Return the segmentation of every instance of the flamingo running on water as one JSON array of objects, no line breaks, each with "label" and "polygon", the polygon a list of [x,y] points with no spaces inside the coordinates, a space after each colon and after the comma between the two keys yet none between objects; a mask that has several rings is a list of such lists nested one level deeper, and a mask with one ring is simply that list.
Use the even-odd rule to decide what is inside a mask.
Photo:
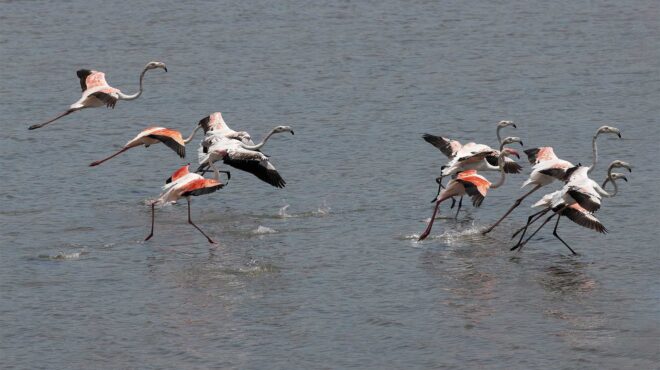
[{"label": "flamingo running on water", "polygon": [[[189,164],[177,169],[166,182],[162,193],[159,197],[151,202],[152,219],[150,233],[144,241],[148,241],[153,235],[155,219],[155,206],[175,202],[179,199],[185,197],[188,204],[188,222],[204,235],[210,243],[215,244],[213,240],[191,220],[191,196],[198,196],[214,192],[225,186],[220,180],[219,175],[220,172],[213,165],[214,179],[207,179],[198,174],[189,172]],[[229,180],[230,176],[229,172],[226,172]]]},{"label": "flamingo running on water", "polygon": [[134,147],[141,146],[149,147],[151,145],[161,142],[176,152],[181,158],[185,158],[185,145],[191,141],[195,134],[201,127],[198,125],[192,132],[188,138],[184,139],[179,131],[161,127],[150,127],[142,131],[134,138],[124,145],[124,147],[115,153],[106,158],[90,163],[90,166],[96,166]]},{"label": "flamingo running on water", "polygon": [[455,178],[449,181],[444,190],[442,190],[435,200],[435,205],[433,213],[429,222],[424,232],[419,236],[418,241],[426,239],[430,233],[440,204],[447,199],[457,196],[469,195],[472,199],[474,207],[479,207],[487,193],[489,188],[497,188],[503,185],[505,180],[504,163],[504,157],[516,153],[511,148],[504,148],[504,145],[515,142],[521,142],[520,138],[514,137],[508,137],[501,142],[499,151],[498,160],[501,176],[496,184],[492,184],[484,177],[478,174],[476,170],[472,169],[458,173]]},{"label": "flamingo running on water", "polygon": [[[527,180],[523,183],[522,188],[528,185],[535,185],[532,189],[516,200],[503,216],[487,229],[482,232],[483,235],[487,234],[500,224],[515,208],[519,206],[524,199],[542,187],[554,182],[555,180],[566,181],[566,171],[575,166],[570,162],[560,159],[556,156],[552,147],[540,147],[531,149],[525,150],[527,156],[532,167],[532,171]],[[596,141],[598,136],[603,133],[617,134],[621,139],[620,129],[609,126],[601,126],[596,132],[592,139],[592,164],[588,169],[588,174],[593,170],[597,162],[597,146]]]},{"label": "flamingo running on water", "polygon": [[[608,231],[593,214],[600,209],[602,197],[614,197],[618,192],[618,187],[615,180],[619,179],[628,180],[624,175],[612,172],[614,168],[626,168],[631,173],[631,167],[627,162],[616,160],[609,165],[607,179],[613,183],[614,189],[613,193],[608,193],[594,181],[589,178],[587,174],[589,168],[579,165],[569,170],[569,181],[562,189],[546,195],[532,207],[545,207],[542,210],[529,216],[527,224],[513,234],[512,238],[522,231],[521,236],[517,244],[511,250],[521,249],[539,230],[555,216],[558,216],[553,233],[572,253],[576,254],[572,248],[563,240],[556,233],[561,216],[565,216],[580,225],[604,233]],[[538,229],[523,242],[524,235],[529,225],[536,221],[552,209],[553,214],[544,221]]]},{"label": "flamingo running on water", "polygon": [[69,109],[54,118],[42,123],[31,125],[28,130],[38,129],[45,126],[65,116],[77,111],[88,108],[93,108],[105,106],[112,109],[120,99],[130,101],[138,98],[143,93],[143,79],[146,71],[158,68],[163,68],[167,73],[167,68],[165,64],[161,62],[153,61],[146,64],[140,76],[139,83],[139,91],[134,94],[124,94],[120,90],[110,86],[105,79],[105,74],[99,71],[83,69],[77,71],[77,75],[80,81],[82,92],[82,97],[76,102],[70,105]]}]

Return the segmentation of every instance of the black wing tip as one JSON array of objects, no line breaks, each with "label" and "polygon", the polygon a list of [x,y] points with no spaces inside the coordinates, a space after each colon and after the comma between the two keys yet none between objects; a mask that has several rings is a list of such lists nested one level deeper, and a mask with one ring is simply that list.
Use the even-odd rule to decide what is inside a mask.
[{"label": "black wing tip", "polygon": [[504,171],[505,173],[516,174],[520,173],[522,170],[522,166],[515,162],[506,162],[504,166]]},{"label": "black wing tip", "polygon": [[536,162],[537,157],[538,153],[540,150],[540,148],[530,148],[532,149],[527,149],[523,151],[527,156],[530,163],[531,164],[535,164]]}]

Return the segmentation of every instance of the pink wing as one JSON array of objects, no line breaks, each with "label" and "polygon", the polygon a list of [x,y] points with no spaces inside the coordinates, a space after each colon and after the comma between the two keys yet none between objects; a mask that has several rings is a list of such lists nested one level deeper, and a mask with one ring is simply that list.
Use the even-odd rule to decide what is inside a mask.
[{"label": "pink wing", "polygon": [[85,81],[87,89],[88,90],[97,87],[110,87],[106,80],[105,79],[105,74],[102,72],[94,71],[89,75],[87,76]]}]

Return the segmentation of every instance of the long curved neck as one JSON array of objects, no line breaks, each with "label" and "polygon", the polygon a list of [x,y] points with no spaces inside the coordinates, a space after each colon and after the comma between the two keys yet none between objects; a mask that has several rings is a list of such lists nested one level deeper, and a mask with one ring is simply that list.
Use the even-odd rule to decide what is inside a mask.
[{"label": "long curved neck", "polygon": [[610,166],[608,169],[607,181],[608,180],[612,183],[614,187],[614,191],[611,193],[609,193],[603,189],[599,189],[599,193],[600,192],[602,196],[610,198],[615,196],[618,192],[618,186],[614,178],[613,177],[612,170],[613,172],[613,166]]},{"label": "long curved neck", "polygon": [[591,173],[595,167],[597,163],[597,156],[598,158],[597,151],[597,145],[596,140],[597,142],[598,133],[593,136],[592,142],[592,146],[593,156],[592,164],[589,169],[588,168],[587,175]]},{"label": "long curved neck", "polygon": [[500,173],[500,177],[498,181],[490,186],[491,189],[498,188],[504,184],[506,175],[505,176],[504,167],[504,152],[502,151],[504,146],[503,144],[500,144],[500,153],[498,157],[498,164]]},{"label": "long curved neck", "polygon": [[143,90],[143,80],[145,75],[147,71],[146,67],[142,72],[141,72],[139,80],[139,91],[136,93],[131,95],[121,94],[120,97],[123,100],[134,100],[138,98],[142,94]]},{"label": "long curved neck", "polygon": [[276,133],[274,128],[268,134],[261,142],[257,144],[252,146],[242,144],[243,148],[251,150],[258,150],[263,147],[268,140],[272,135]]},{"label": "long curved neck", "polygon": [[196,125],[198,126],[193,130],[188,138],[184,139],[184,143],[186,144],[190,142],[193,138],[196,133],[201,127],[200,125]]},{"label": "long curved neck", "polygon": [[502,141],[501,137],[500,132],[502,128],[502,126],[498,126],[496,131],[496,135],[498,140],[498,144],[500,144],[501,146]]}]

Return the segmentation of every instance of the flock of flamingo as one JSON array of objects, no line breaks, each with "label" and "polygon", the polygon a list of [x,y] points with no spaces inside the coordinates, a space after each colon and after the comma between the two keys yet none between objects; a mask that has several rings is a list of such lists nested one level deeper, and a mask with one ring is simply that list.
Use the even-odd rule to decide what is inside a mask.
[{"label": "flock of flamingo", "polygon": [[[149,240],[153,235],[155,218],[155,206],[174,202],[185,197],[188,204],[188,222],[207,238],[210,243],[215,243],[207,234],[192,221],[190,209],[191,197],[212,193],[224,187],[231,177],[230,171],[219,171],[213,163],[220,161],[229,166],[251,173],[274,187],[283,188],[286,183],[266,155],[259,151],[273,134],[287,132],[295,134],[289,126],[276,126],[258,145],[253,142],[248,132],[231,130],[224,121],[220,112],[216,112],[200,120],[189,136],[185,140],[179,131],[162,127],[148,127],[124,145],[120,150],[106,158],[92,162],[90,166],[97,166],[130,149],[140,146],[148,147],[159,142],[165,144],[183,158],[186,154],[185,146],[191,141],[199,129],[203,129],[205,136],[198,148],[199,167],[196,172],[190,172],[188,164],[176,170],[166,181],[158,198],[150,201],[152,213],[151,222],[151,230],[145,241]],[[114,108],[118,100],[136,100],[142,93],[145,73],[150,70],[160,68],[168,72],[165,63],[153,61],[147,64],[140,75],[138,92],[131,95],[124,94],[120,90],[110,86],[105,79],[105,74],[99,71],[82,69],[77,71],[82,91],[82,97],[64,112],[54,118],[42,123],[29,126],[30,130],[38,129],[74,112],[88,108],[103,107]],[[227,182],[223,183],[220,178],[220,173],[227,174]],[[210,171],[214,173],[212,178],[204,178],[204,174]]]},{"label": "flock of flamingo", "polygon": [[[148,147],[161,142],[176,152],[182,159],[186,155],[185,146],[192,140],[199,129],[203,129],[205,135],[198,148],[199,166],[195,172],[189,172],[189,164],[177,169],[166,181],[160,196],[151,202],[151,230],[145,241],[153,236],[155,217],[155,206],[174,202],[185,197],[188,204],[188,222],[207,238],[210,243],[216,243],[192,221],[190,211],[191,197],[212,193],[224,187],[231,177],[230,171],[219,171],[214,163],[220,161],[229,166],[251,173],[268,184],[280,188],[285,186],[284,180],[261,149],[272,135],[285,132],[294,133],[290,126],[276,126],[258,145],[253,142],[249,133],[233,130],[227,126],[220,112],[215,112],[199,121],[190,135],[185,140],[179,131],[162,127],[148,127],[127,143],[117,152],[104,159],[92,162],[89,166],[97,166],[130,149],[140,146]],[[521,187],[534,186],[520,197],[493,225],[482,231],[484,235],[490,232],[531,194],[556,181],[564,184],[562,188],[546,195],[533,205],[542,209],[529,216],[525,225],[513,234],[512,239],[520,233],[520,239],[510,250],[519,250],[549,222],[556,217],[553,234],[575,255],[574,251],[556,232],[562,216],[584,227],[603,233],[608,231],[593,214],[600,209],[602,198],[614,197],[618,193],[617,179],[628,180],[623,174],[612,172],[616,168],[624,168],[631,172],[630,164],[618,159],[609,164],[605,181],[600,185],[589,177],[598,162],[597,139],[600,134],[615,134],[622,138],[619,129],[609,126],[601,126],[592,138],[593,157],[591,166],[575,165],[556,156],[551,146],[524,150],[533,169]],[[517,127],[512,121],[499,121],[496,131],[499,148],[495,150],[487,145],[472,142],[461,145],[457,140],[426,134],[422,138],[440,150],[449,160],[441,169],[440,176],[435,180],[439,186],[432,217],[418,240],[423,240],[429,236],[440,205],[444,201],[452,199],[451,209],[455,206],[455,197],[460,197],[455,218],[462,207],[463,196],[468,195],[475,207],[480,207],[489,189],[494,189],[503,185],[507,174],[519,174],[523,168],[510,157],[520,158],[518,151],[505,146],[514,143],[524,144],[519,137],[501,137],[500,131],[506,127]],[[67,115],[86,108],[104,107],[113,108],[119,100],[135,100],[142,94],[144,77],[147,71],[159,68],[167,72],[165,63],[155,61],[147,63],[140,75],[138,93],[126,94],[106,83],[104,72],[84,69],[77,71],[83,95],[65,111],[54,118],[42,123],[29,126],[30,130],[41,128]],[[494,171],[500,173],[500,177],[494,185],[478,171]],[[529,227],[549,212],[552,212],[531,235],[524,239]],[[603,189],[611,181],[614,188],[612,194]],[[220,173],[226,173],[227,182],[222,183]],[[213,172],[212,178],[204,178],[205,172]],[[446,185],[441,184],[444,177],[451,177]]]},{"label": "flock of flamingo", "polygon": [[[500,224],[523,200],[541,188],[557,181],[564,184],[561,189],[545,195],[531,207],[543,208],[528,217],[526,224],[512,235],[512,240],[520,233],[520,239],[510,250],[519,250],[553,218],[557,217],[553,233],[572,253],[577,254],[557,233],[560,218],[564,216],[579,225],[605,234],[607,230],[594,214],[601,206],[602,198],[613,198],[618,192],[617,179],[628,180],[623,174],[612,172],[615,168],[624,168],[631,172],[630,164],[617,159],[609,164],[605,181],[600,185],[589,177],[598,162],[597,139],[600,134],[615,134],[621,139],[620,129],[609,126],[601,126],[595,133],[592,139],[593,158],[591,166],[575,165],[556,156],[552,147],[541,147],[524,150],[532,167],[532,171],[522,187],[533,185],[531,189],[516,200],[500,219],[481,233],[487,234]],[[500,138],[500,129],[510,126],[516,128],[512,121],[500,121],[497,125],[497,137],[499,144],[499,151],[486,145],[472,142],[462,145],[458,141],[428,134],[423,135],[423,139],[439,149],[450,161],[441,168],[441,175],[435,180],[439,185],[438,194],[434,200],[435,208],[426,228],[417,240],[423,240],[429,236],[440,204],[447,199],[452,199],[452,209],[456,203],[454,197],[460,197],[458,208],[460,211],[463,195],[471,196],[474,207],[480,207],[489,189],[497,188],[503,185],[507,174],[518,174],[522,168],[509,157],[514,156],[519,158],[518,151],[504,146],[513,143],[523,143],[519,137]],[[524,237],[529,226],[540,219],[549,212],[553,212],[526,240]],[[500,179],[494,185],[477,171],[500,171]],[[611,194],[604,189],[609,181],[615,188]],[[451,176],[451,180],[444,187],[441,180],[446,176]]]}]

